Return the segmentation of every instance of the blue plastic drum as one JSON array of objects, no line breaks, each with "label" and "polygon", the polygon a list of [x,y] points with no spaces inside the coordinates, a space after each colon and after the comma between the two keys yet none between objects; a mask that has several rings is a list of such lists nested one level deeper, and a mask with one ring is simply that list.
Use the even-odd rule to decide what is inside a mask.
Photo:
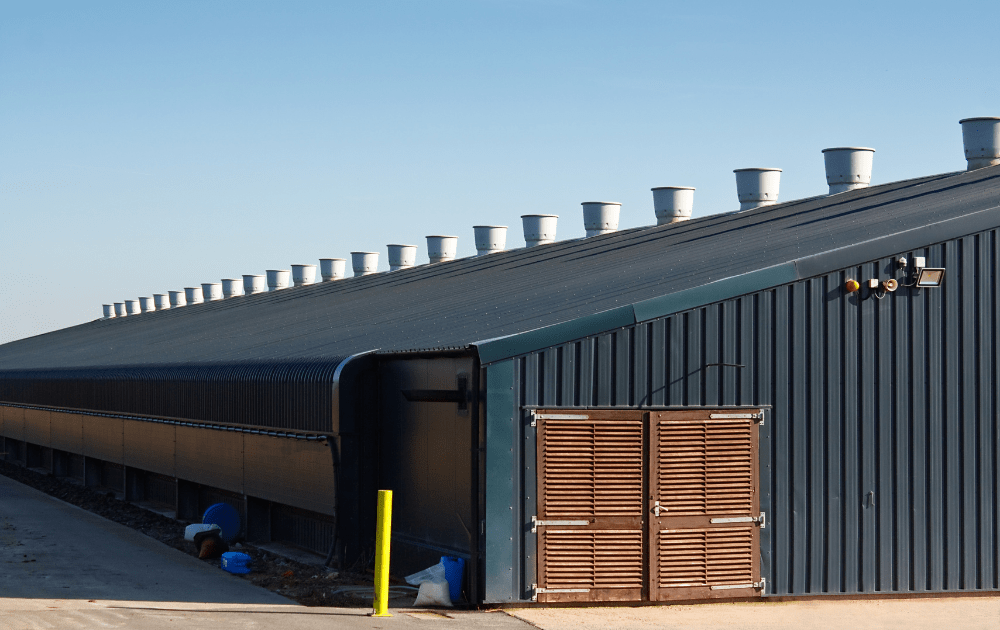
[{"label": "blue plastic drum", "polygon": [[444,565],[446,579],[449,585],[450,597],[453,602],[457,602],[461,597],[465,560],[462,558],[442,556],[440,562]]},{"label": "blue plastic drum", "polygon": [[203,516],[203,524],[215,524],[219,526],[220,530],[220,537],[228,543],[234,542],[238,536],[241,530],[241,519],[238,511],[233,507],[224,503],[218,503],[208,507]]}]

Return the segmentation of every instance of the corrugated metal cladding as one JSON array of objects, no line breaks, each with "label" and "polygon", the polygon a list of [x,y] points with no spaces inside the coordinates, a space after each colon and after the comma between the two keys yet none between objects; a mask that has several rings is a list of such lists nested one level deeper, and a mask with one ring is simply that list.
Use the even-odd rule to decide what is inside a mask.
[{"label": "corrugated metal cladding", "polygon": [[[997,422],[1000,375],[996,359],[1000,316],[998,230],[992,230],[904,254],[926,256],[929,265],[948,269],[942,289],[900,289],[880,300],[843,292],[845,280],[896,277],[893,257],[568,343],[515,359],[516,406],[771,406],[761,434],[761,498],[768,525],[762,533],[763,574],[768,578],[766,595],[981,590],[1000,589],[1000,503],[1000,433]],[[523,540],[527,555],[533,551],[533,541]]]},{"label": "corrugated metal cladding", "polygon": [[195,420],[313,431],[332,431],[333,403],[332,384],[339,359],[332,358],[328,361],[291,361],[272,363],[240,363],[229,365],[150,366],[111,368],[5,371],[0,374],[0,400],[11,402]]}]

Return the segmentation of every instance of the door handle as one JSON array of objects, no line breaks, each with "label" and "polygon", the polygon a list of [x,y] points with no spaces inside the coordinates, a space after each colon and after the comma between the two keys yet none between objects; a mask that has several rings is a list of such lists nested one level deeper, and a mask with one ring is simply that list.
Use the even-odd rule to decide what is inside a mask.
[{"label": "door handle", "polygon": [[661,508],[659,500],[654,501],[653,508],[652,506],[651,511],[655,517],[659,517],[661,509],[665,510],[667,508]]}]

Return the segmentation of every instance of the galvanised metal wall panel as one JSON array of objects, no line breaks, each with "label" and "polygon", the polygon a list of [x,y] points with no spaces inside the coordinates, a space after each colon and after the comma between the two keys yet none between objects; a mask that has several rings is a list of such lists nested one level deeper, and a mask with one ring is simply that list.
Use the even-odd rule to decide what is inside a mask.
[{"label": "galvanised metal wall panel", "polygon": [[522,567],[520,515],[518,496],[520,486],[515,483],[516,478],[520,478],[520,429],[517,424],[514,365],[515,361],[507,360],[490,365],[487,369],[486,432],[485,549],[485,602],[494,603],[522,600],[524,590],[520,578]]},{"label": "galvanised metal wall panel", "polygon": [[171,424],[147,422],[135,420],[124,420],[124,461],[126,466],[173,477],[176,471],[175,457],[176,425]]},{"label": "galvanised metal wall panel", "polygon": [[333,460],[328,442],[291,440],[263,435],[243,434],[244,463],[244,494],[305,509],[325,515],[335,515],[336,495]]},{"label": "galvanised metal wall panel", "polygon": [[177,477],[202,483],[209,483],[216,488],[242,494],[244,483],[243,433],[237,432],[208,431],[196,427],[176,426],[176,447],[175,464]]},{"label": "galvanised metal wall panel", "polygon": [[48,445],[50,442],[50,412],[46,410],[34,409],[24,409],[24,440],[31,443],[41,445]]},{"label": "galvanised metal wall panel", "polygon": [[[761,499],[769,523],[762,533],[762,560],[768,595],[998,590],[1000,586],[1000,503],[1000,432],[996,413],[1000,374],[996,361],[1000,312],[998,234],[995,229],[901,254],[927,257],[927,264],[948,269],[942,288],[917,290],[903,287],[881,299],[842,291],[845,280],[896,277],[895,256],[534,352],[516,359],[516,407],[771,406],[761,436]],[[526,506],[522,527],[529,527],[531,512]]]},{"label": "galvanised metal wall panel", "polygon": [[93,416],[87,418],[83,425],[83,454],[86,456],[118,464],[124,464],[124,420],[120,418]]},{"label": "galvanised metal wall panel", "polygon": [[[53,448],[72,453],[81,453],[83,446],[83,417],[75,414],[52,411],[50,417],[51,432],[49,445]],[[12,408],[4,407],[5,413]]]}]

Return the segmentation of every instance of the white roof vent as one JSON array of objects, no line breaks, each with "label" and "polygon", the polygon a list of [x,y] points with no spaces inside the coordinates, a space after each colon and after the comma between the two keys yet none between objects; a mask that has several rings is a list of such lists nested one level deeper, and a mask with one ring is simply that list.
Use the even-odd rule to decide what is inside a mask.
[{"label": "white roof vent", "polygon": [[526,247],[531,247],[551,243],[555,241],[558,215],[540,214],[534,214],[532,215],[522,215],[523,230]]},{"label": "white roof vent", "polygon": [[266,275],[242,274],[243,284],[243,291],[244,295],[250,295],[264,292],[267,288]]},{"label": "white roof vent", "polygon": [[339,258],[326,258],[320,260],[320,269],[323,282],[338,280],[344,278],[346,273],[346,260]]},{"label": "white roof vent", "polygon": [[664,225],[689,220],[693,211],[693,199],[695,188],[667,186],[652,188],[655,215],[657,219],[657,225]]},{"label": "white roof vent", "polygon": [[965,156],[967,160],[967,170],[975,170],[981,168],[1000,164],[1000,117],[978,117],[964,119],[959,121],[962,127]]},{"label": "white roof vent", "polygon": [[137,315],[142,313],[138,300],[125,300],[125,304],[126,310],[128,315]]},{"label": "white roof vent", "polygon": [[127,316],[127,312],[125,302],[121,303],[114,303],[114,311],[116,317],[123,317]]},{"label": "white roof vent", "polygon": [[139,302],[141,313],[145,313],[152,312],[156,310],[153,298],[151,297],[139,297]]},{"label": "white roof vent", "polygon": [[775,168],[744,168],[746,169],[735,169],[738,197],[741,204],[740,211],[777,204],[779,189],[781,169]]},{"label": "white roof vent", "polygon": [[186,291],[168,291],[170,306],[173,308],[187,306]]},{"label": "white roof vent", "polygon": [[299,286],[310,285],[315,282],[317,266],[313,264],[292,264],[292,278],[294,286],[298,287]]},{"label": "white roof vent", "polygon": [[479,256],[505,251],[507,233],[508,227],[495,225],[481,225],[479,226],[473,226],[475,237],[475,245]]},{"label": "white roof vent", "polygon": [[103,319],[107,319],[114,318],[115,316],[114,308],[113,304],[102,304]]},{"label": "white roof vent", "polygon": [[153,298],[155,309],[156,311],[164,310],[168,310],[171,306],[171,305],[166,294],[154,294]]},{"label": "white roof vent", "polygon": [[436,235],[426,235],[428,255],[429,260],[431,264],[452,260],[456,257],[458,236]]},{"label": "white roof vent", "polygon": [[874,149],[862,147],[837,147],[823,150],[826,172],[826,177],[831,195],[856,189],[869,187],[871,181]]},{"label": "white roof vent", "polygon": [[204,303],[202,287],[187,287],[184,289],[185,293],[186,304],[189,305]]},{"label": "white roof vent", "polygon": [[290,284],[291,270],[266,270],[267,287],[269,291],[275,291],[284,289],[289,287]]},{"label": "white roof vent", "polygon": [[390,267],[390,271],[396,271],[402,269],[413,267],[416,263],[416,256],[417,246],[413,245],[397,244],[387,244],[388,254],[388,262]]},{"label": "white roof vent", "polygon": [[352,267],[355,277],[370,275],[377,273],[378,261],[378,252],[351,252],[352,260]]},{"label": "white roof vent", "polygon": [[206,301],[218,301],[223,299],[222,283],[202,283],[202,288],[203,296]]},{"label": "white roof vent", "polygon": [[221,280],[223,296],[226,299],[241,295],[242,293],[242,284],[240,279],[223,279]]},{"label": "white roof vent", "polygon": [[587,237],[610,233],[617,231],[619,222],[621,204],[617,202],[582,202],[585,229]]}]

